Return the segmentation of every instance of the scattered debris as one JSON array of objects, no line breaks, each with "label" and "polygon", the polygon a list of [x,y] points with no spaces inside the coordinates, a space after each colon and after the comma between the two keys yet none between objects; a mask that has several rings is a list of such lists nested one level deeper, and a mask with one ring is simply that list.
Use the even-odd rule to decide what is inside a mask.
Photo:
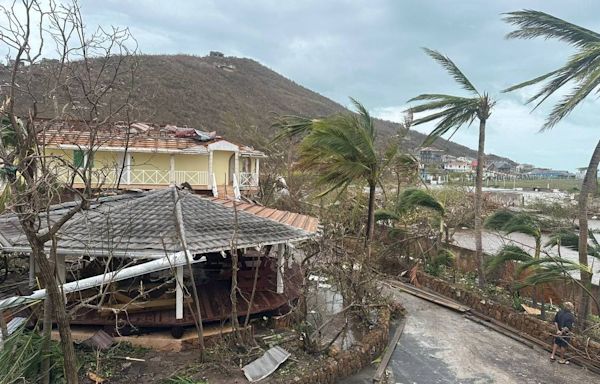
[{"label": "scattered debris", "polygon": [[87,373],[87,377],[93,382],[96,384],[100,384],[104,382],[106,379],[103,377],[91,371],[88,371]]},{"label": "scattered debris", "polygon": [[82,344],[96,349],[104,350],[110,348],[114,343],[114,339],[108,334],[104,330],[99,330],[89,338],[83,341]]},{"label": "scattered debris", "polygon": [[521,304],[522,307],[528,315],[532,315],[537,316],[541,315],[541,310],[537,308],[530,307],[524,304]]},{"label": "scattered debris", "polygon": [[[7,336],[9,336],[22,326],[27,322],[27,318],[23,317],[15,317],[9,321],[6,325]],[[0,343],[2,342],[3,338],[2,332],[0,332]]]},{"label": "scattered debris", "polygon": [[263,379],[272,374],[284,362],[292,355],[289,352],[279,346],[275,346],[266,351],[261,357],[246,365],[242,369],[247,379],[251,382],[255,382]]}]

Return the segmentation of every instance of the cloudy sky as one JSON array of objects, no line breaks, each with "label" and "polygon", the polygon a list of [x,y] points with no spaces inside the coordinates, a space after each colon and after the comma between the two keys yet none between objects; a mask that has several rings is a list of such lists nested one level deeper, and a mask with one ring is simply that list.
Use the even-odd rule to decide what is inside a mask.
[{"label": "cloudy sky", "polygon": [[[175,0],[116,0],[102,1],[82,0],[83,8],[88,25],[110,24],[130,27],[143,53],[183,53],[204,55],[211,50],[218,50],[230,55],[253,58],[287,77],[340,103],[348,105],[348,95],[357,98],[377,116],[390,120],[400,120],[409,98],[421,93],[461,93],[444,71],[422,52],[421,47],[437,49],[451,57],[481,90],[485,90],[497,98],[498,102],[489,123],[486,151],[510,157],[516,161],[569,170],[586,165],[600,134],[599,102],[592,97],[550,132],[537,133],[551,105],[533,111],[522,103],[533,90],[501,95],[500,89],[555,69],[574,51],[562,43],[541,40],[525,41],[503,39],[512,28],[501,20],[501,13],[527,8],[543,11],[600,32],[600,3],[593,0],[495,0],[355,0],[322,0],[290,1],[271,0],[223,1]],[[476,127],[465,129],[454,137],[454,141],[476,148]],[[431,127],[418,127],[425,132]]]}]

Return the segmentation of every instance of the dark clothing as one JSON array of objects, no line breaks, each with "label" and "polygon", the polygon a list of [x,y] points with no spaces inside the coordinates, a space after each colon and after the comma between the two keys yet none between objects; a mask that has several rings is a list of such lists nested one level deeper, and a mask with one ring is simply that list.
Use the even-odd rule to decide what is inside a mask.
[{"label": "dark clothing", "polygon": [[564,327],[569,328],[570,331],[573,328],[574,318],[573,314],[565,309],[561,309],[556,315],[554,319],[554,321],[558,326],[559,330],[563,330]]},{"label": "dark clothing", "polygon": [[557,325],[559,330],[563,330],[564,328],[568,328],[568,331],[563,331],[562,335],[554,337],[554,343],[561,347],[567,347],[568,343],[570,339],[570,331],[573,327],[574,317],[572,313],[562,308],[555,316],[554,321]]}]

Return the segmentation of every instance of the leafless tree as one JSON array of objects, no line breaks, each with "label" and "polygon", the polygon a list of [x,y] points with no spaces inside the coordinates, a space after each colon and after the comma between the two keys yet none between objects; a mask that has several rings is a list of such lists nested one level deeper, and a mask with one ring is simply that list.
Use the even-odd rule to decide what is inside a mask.
[{"label": "leafless tree", "polygon": [[[131,92],[135,69],[135,42],[127,29],[114,28],[106,29],[100,27],[91,32],[85,26],[79,4],[75,2],[67,4],[53,1],[22,0],[0,8],[0,40],[6,48],[8,67],[0,69],[0,95],[1,99],[0,114],[3,130],[0,140],[0,156],[2,168],[11,196],[9,207],[17,213],[31,250],[41,281],[47,290],[54,318],[58,326],[64,358],[65,379],[69,383],[78,383],[77,366],[64,299],[57,281],[54,254],[57,233],[64,224],[79,211],[86,208],[95,182],[93,158],[99,144],[96,139],[98,130],[118,120],[126,120],[133,109],[128,96]],[[82,164],[73,164],[67,159],[47,153],[44,133],[48,129],[65,121],[77,121],[90,138],[83,149],[87,160]],[[51,203],[66,192],[76,196],[79,203],[60,216],[51,220],[48,209]],[[84,188],[74,188],[75,180],[82,184]],[[44,56],[55,58],[48,61]],[[72,176],[65,180],[65,174]]]}]

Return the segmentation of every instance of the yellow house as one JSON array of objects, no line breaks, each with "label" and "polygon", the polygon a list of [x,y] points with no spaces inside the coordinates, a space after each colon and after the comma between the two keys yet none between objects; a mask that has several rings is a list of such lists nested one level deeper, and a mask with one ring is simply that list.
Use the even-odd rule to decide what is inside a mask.
[{"label": "yellow house", "polygon": [[258,190],[260,170],[260,159],[266,158],[265,154],[250,147],[230,142],[212,132],[205,132],[191,128],[184,128],[171,125],[163,126],[141,123],[135,123],[129,125],[119,123],[92,129],[83,121],[62,121],[43,124],[39,139],[44,142],[45,157],[58,167],[57,172],[63,181],[72,182],[75,188],[83,188],[82,180],[74,170],[91,161],[92,169],[92,186],[96,188],[109,189],[154,189],[186,183],[199,193],[225,194],[233,196],[239,194],[250,194]]}]

